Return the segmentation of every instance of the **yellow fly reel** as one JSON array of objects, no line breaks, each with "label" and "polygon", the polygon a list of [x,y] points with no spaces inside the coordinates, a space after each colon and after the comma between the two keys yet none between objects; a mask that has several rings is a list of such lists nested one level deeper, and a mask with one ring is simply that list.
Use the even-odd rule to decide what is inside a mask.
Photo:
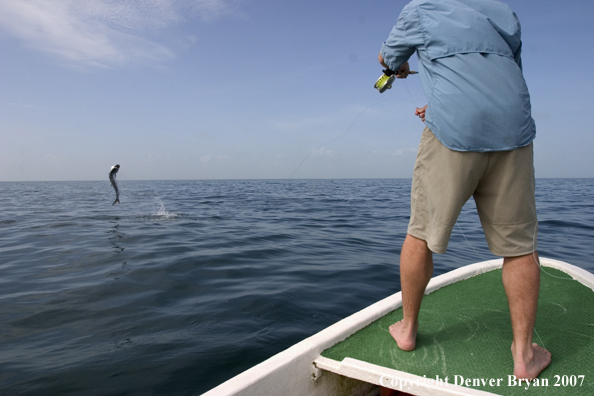
[{"label": "yellow fly reel", "polygon": [[[395,76],[391,70],[387,69],[385,71],[384,69],[384,74],[377,80],[374,86],[374,88],[378,90],[381,93],[385,92],[386,90],[391,88],[393,83],[395,79]],[[386,74],[386,72],[391,72],[391,74]]]},{"label": "yellow fly reel", "polygon": [[[374,86],[380,93],[382,93],[391,88],[394,81],[396,77],[396,73],[389,69],[383,70],[384,74],[377,80]],[[408,74],[417,74],[417,71],[409,71]]]}]

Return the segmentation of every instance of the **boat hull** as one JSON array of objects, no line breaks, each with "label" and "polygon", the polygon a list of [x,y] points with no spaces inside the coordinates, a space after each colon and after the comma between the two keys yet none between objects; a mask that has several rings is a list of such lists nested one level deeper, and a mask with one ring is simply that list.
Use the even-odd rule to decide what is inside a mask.
[{"label": "boat hull", "polygon": [[[457,385],[440,386],[436,387],[420,376],[401,371],[379,366],[355,359],[332,360],[321,356],[322,352],[346,339],[353,334],[398,308],[402,305],[401,293],[396,293],[344,319],[231,379],[203,395],[210,396],[238,395],[247,396],[271,395],[278,393],[285,395],[321,396],[338,395],[367,396],[379,394],[378,384],[396,389],[403,384],[416,384],[408,389],[400,389],[412,394],[421,395],[487,395],[492,393]],[[431,279],[426,290],[426,295],[449,285],[502,267],[504,260],[498,259],[465,266]],[[540,258],[542,266],[560,270],[594,291],[594,275],[578,267],[554,259]]]}]

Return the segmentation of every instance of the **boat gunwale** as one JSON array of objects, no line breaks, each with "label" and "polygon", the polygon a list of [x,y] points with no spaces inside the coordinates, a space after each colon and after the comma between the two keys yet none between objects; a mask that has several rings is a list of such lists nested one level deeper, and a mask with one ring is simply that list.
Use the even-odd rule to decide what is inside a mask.
[{"label": "boat gunwale", "polygon": [[[286,385],[278,383],[275,390],[294,388],[299,381],[306,377],[300,371],[299,375],[291,374],[291,367],[298,366],[302,372],[307,366],[307,376],[312,383],[321,376],[325,370],[341,375],[340,362],[320,356],[323,351],[338,343],[392,311],[401,307],[402,303],[401,292],[397,292],[351,315],[243,372],[207,392],[202,396],[243,395],[257,395],[276,381],[287,381]],[[443,287],[471,277],[502,268],[504,260],[500,258],[467,265],[432,278],[427,286],[425,294],[429,294]],[[554,268],[560,270],[594,291],[594,274],[578,267],[562,261],[540,257],[541,266]],[[439,389],[433,388],[430,393],[426,393],[422,387],[420,395],[486,395],[490,393],[469,388],[456,386],[461,389],[445,388]],[[349,378],[354,378],[380,385],[379,379],[376,374],[359,378],[353,377],[352,367],[344,366]],[[371,364],[349,358],[350,363],[364,366]],[[403,372],[411,379],[422,381],[426,379]],[[397,370],[388,369],[400,374]],[[314,389],[311,384],[308,388]]]}]

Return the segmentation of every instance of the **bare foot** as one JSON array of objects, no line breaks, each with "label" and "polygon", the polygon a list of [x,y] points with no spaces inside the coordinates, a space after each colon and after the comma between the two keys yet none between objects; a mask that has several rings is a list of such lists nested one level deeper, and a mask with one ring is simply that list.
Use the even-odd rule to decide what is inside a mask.
[{"label": "bare foot", "polygon": [[389,331],[392,336],[396,341],[399,348],[404,351],[411,351],[415,349],[416,345],[416,337],[419,325],[417,321],[413,326],[406,326],[403,320],[398,322],[397,322],[389,327]]},{"label": "bare foot", "polygon": [[533,380],[551,363],[551,353],[544,348],[539,346],[535,343],[532,344],[532,348],[525,353],[514,351],[514,345],[512,342],[512,353],[514,361],[514,375],[519,379]]}]

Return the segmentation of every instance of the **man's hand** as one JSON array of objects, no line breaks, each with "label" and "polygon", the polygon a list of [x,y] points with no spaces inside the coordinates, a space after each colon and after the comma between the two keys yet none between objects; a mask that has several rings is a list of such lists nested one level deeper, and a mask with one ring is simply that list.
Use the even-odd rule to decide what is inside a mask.
[{"label": "man's hand", "polygon": [[403,63],[399,70],[396,73],[396,77],[400,79],[406,79],[410,72],[409,62],[404,62],[406,63]]},{"label": "man's hand", "polygon": [[[402,78],[406,78],[410,73],[410,69],[409,64],[408,62],[405,62],[396,73],[396,77],[402,79]],[[389,68],[384,61],[383,56],[382,58],[381,52],[378,57],[379,62],[384,68],[389,69]]]},{"label": "man's hand", "polygon": [[423,106],[425,107],[420,108],[416,108],[415,113],[415,115],[419,117],[424,123],[425,119],[425,116],[426,110],[428,106],[428,105]]}]

